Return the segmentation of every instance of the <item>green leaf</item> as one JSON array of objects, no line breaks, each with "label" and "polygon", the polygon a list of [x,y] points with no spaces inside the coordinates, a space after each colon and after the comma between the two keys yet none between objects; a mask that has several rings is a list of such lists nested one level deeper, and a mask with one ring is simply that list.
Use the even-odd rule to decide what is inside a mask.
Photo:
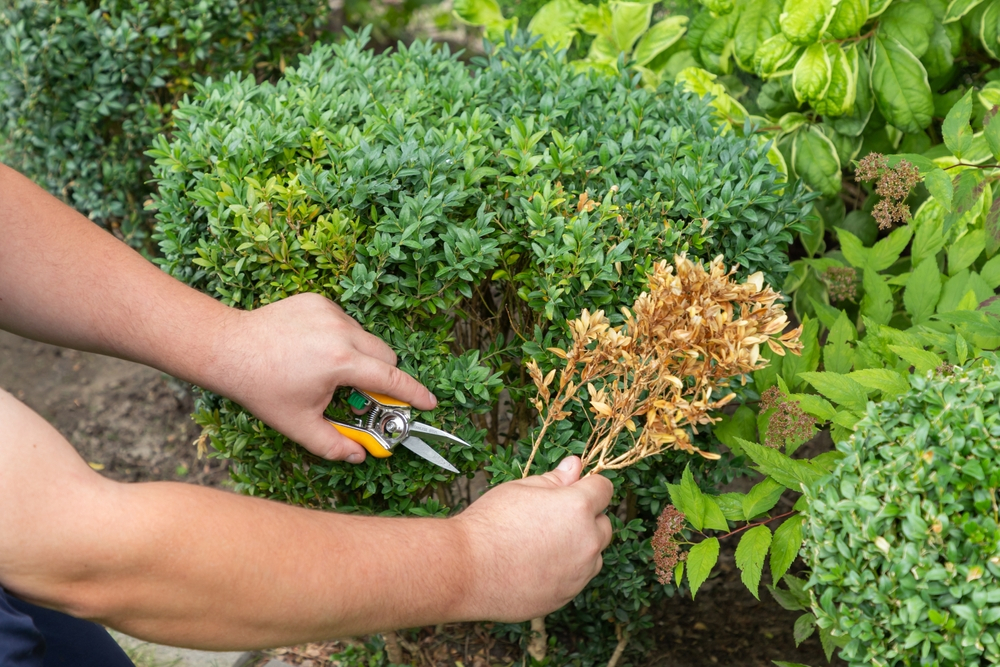
[{"label": "green leaf", "polygon": [[745,515],[743,509],[743,499],[746,494],[736,493],[725,493],[718,496],[713,497],[726,519],[733,521],[741,521],[745,520]]},{"label": "green leaf", "polygon": [[924,175],[924,183],[927,188],[929,193],[947,210],[951,209],[954,190],[952,179],[942,168],[935,168]]},{"label": "green leaf", "polygon": [[758,515],[769,511],[778,501],[785,490],[784,486],[769,478],[765,478],[750,490],[743,499],[743,513],[748,522]]},{"label": "green leaf", "polygon": [[929,47],[921,59],[930,80],[940,77],[944,77],[952,71],[954,64],[954,57],[951,33],[953,28],[959,26],[945,26],[936,21],[931,35]]},{"label": "green leaf", "polygon": [[766,587],[773,597],[782,608],[791,611],[798,611],[808,609],[808,597],[805,604],[792,592],[781,588],[777,586],[768,585]]},{"label": "green leaf", "polygon": [[785,0],[782,13],[779,20],[780,28],[791,43],[804,45],[811,44],[818,40],[832,7],[832,0]]},{"label": "green leaf", "polygon": [[652,15],[653,4],[630,2],[612,2],[612,38],[617,48],[626,53],[630,52],[639,37],[649,28]]},{"label": "green leaf", "polygon": [[866,388],[881,391],[883,400],[890,400],[901,394],[906,393],[910,388],[909,382],[898,372],[887,369],[864,369],[849,373],[848,377],[857,382]]},{"label": "green leaf", "polygon": [[825,116],[833,117],[842,115],[850,111],[853,107],[856,95],[857,83],[855,74],[856,64],[852,64],[852,59],[857,60],[856,46],[852,44],[846,53],[836,42],[825,46],[831,66],[829,84],[822,98],[815,101],[813,105],[816,112]]},{"label": "green leaf", "polygon": [[558,49],[564,49],[569,47],[577,32],[575,26],[584,7],[583,3],[578,0],[552,0],[538,9],[528,26],[528,31],[543,38],[546,43]]},{"label": "green leaf", "polygon": [[944,244],[943,224],[946,213],[939,202],[932,198],[928,198],[919,208],[911,221],[910,225],[916,229],[911,250],[911,260],[915,264],[934,256],[940,251]]},{"label": "green leaf", "polygon": [[814,43],[807,48],[794,67],[792,76],[793,90],[799,102],[820,100],[825,94],[830,83],[832,64],[828,52],[822,43]]},{"label": "green leaf", "polygon": [[994,290],[1000,286],[1000,254],[986,262],[980,273],[982,278],[990,288]]},{"label": "green leaf", "polygon": [[704,540],[694,545],[689,552],[686,560],[688,580],[693,600],[700,587],[705,581],[718,560],[719,552],[719,543],[717,538],[712,537]]},{"label": "green leaf", "polygon": [[769,360],[768,365],[763,368],[753,372],[754,383],[758,393],[762,393],[776,384],[777,378],[781,371],[784,359],[789,357],[786,353],[785,357],[776,356],[769,347],[764,346],[761,351],[761,356]]},{"label": "green leaf", "polygon": [[943,19],[943,23],[950,23],[958,20],[964,16],[970,11],[983,2],[983,0],[951,0],[947,8],[945,15]]},{"label": "green leaf", "polygon": [[853,267],[861,269],[865,268],[868,264],[868,257],[871,250],[864,247],[859,238],[845,229],[838,227],[836,231],[841,247],[841,251],[846,259]]},{"label": "green leaf", "polygon": [[992,193],[992,201],[984,216],[983,228],[986,235],[985,243],[987,257],[992,258],[1000,248],[1000,187],[997,191]]},{"label": "green leaf", "polygon": [[827,195],[836,195],[842,186],[841,167],[836,148],[831,140],[815,126],[811,126],[795,133],[792,145],[792,169],[812,189]]},{"label": "green leaf", "polygon": [[1000,21],[1000,3],[991,0],[985,7],[987,8],[982,13],[979,25],[979,35],[982,45],[989,55],[995,59],[1000,57],[1000,53],[998,53],[998,21]]},{"label": "green leaf", "polygon": [[860,136],[867,126],[875,107],[875,102],[871,84],[871,63],[867,54],[858,49],[855,45],[852,50],[856,58],[849,51],[848,55],[856,81],[855,102],[852,109],[847,114],[831,120],[831,124],[837,132],[850,136]]},{"label": "green leaf", "polygon": [[801,491],[803,485],[809,486],[822,477],[824,473],[816,468],[807,461],[794,459],[776,450],[748,441],[742,441],[741,444],[746,454],[756,465],[759,472],[772,478],[777,482],[794,491]]},{"label": "green leaf", "polygon": [[984,229],[976,229],[965,234],[952,244],[948,250],[948,275],[953,275],[970,266],[985,249],[986,238]]},{"label": "green leaf", "polygon": [[688,522],[698,531],[702,530],[704,526],[705,508],[702,499],[703,494],[695,482],[688,464],[682,475],[681,485],[668,485],[668,491],[673,505],[684,514]]},{"label": "green leaf", "polygon": [[867,392],[863,385],[848,376],[830,372],[813,372],[799,374],[802,378],[816,389],[819,393],[833,402],[849,409],[864,412],[867,402]]},{"label": "green leaf", "polygon": [[966,93],[951,109],[942,124],[942,136],[946,145],[956,158],[960,159],[971,149],[973,141],[973,132],[970,122],[972,107],[972,91],[971,87]]},{"label": "green leaf", "polygon": [[793,628],[793,636],[797,647],[811,636],[815,632],[816,626],[815,617],[811,612],[803,614],[796,619]]},{"label": "green leaf", "polygon": [[740,540],[735,553],[736,566],[742,571],[741,578],[743,582],[754,596],[759,600],[759,584],[763,568],[764,561],[770,547],[772,536],[770,529],[765,525],[760,525],[746,531]]},{"label": "green leaf", "polygon": [[830,421],[834,418],[836,411],[834,407],[825,399],[814,394],[791,394],[788,399],[797,401],[802,409],[807,413],[817,418],[821,421]]},{"label": "green leaf", "polygon": [[955,179],[955,186],[952,210],[945,218],[942,229],[943,233],[947,235],[953,225],[960,221],[968,214],[981,205],[986,191],[986,183],[980,169],[968,169],[961,172]]},{"label": "green leaf", "polygon": [[919,348],[899,345],[889,345],[889,348],[905,361],[913,366],[917,373],[923,374],[939,366],[943,360],[934,353]]},{"label": "green leaf", "polygon": [[741,451],[736,439],[755,440],[756,434],[756,416],[753,410],[743,404],[731,415],[724,415],[720,421],[713,425],[712,429],[717,439],[739,455]]},{"label": "green leaf", "polygon": [[684,35],[688,21],[687,16],[679,15],[669,17],[653,25],[641,38],[637,44],[633,53],[633,58],[638,65],[646,65],[661,53],[675,44]]},{"label": "green leaf", "polygon": [[797,556],[802,545],[802,528],[803,516],[795,515],[784,521],[775,531],[771,549],[770,566],[772,581],[780,581]]},{"label": "green leaf", "polygon": [[842,310],[838,318],[830,330],[823,353],[824,367],[826,371],[837,373],[849,373],[854,363],[854,352],[849,342],[855,340],[857,333],[854,325]]},{"label": "green leaf", "polygon": [[495,0],[456,0],[453,4],[453,13],[462,21],[473,25],[482,26],[495,30],[499,27],[501,36],[504,28],[511,29],[515,23],[504,18],[499,5]]},{"label": "green leaf", "polygon": [[913,324],[919,324],[925,321],[934,313],[935,307],[939,300],[942,286],[941,277],[936,260],[931,256],[919,263],[911,274],[906,286],[903,297],[904,306],[911,317]]},{"label": "green leaf", "polygon": [[996,106],[987,111],[983,121],[984,130],[983,133],[994,159],[1000,161],[1000,121],[996,121],[997,113],[1000,108]]},{"label": "green leaf", "polygon": [[827,31],[836,39],[845,39],[857,36],[861,28],[867,20],[869,8],[868,0],[841,0],[835,9],[833,17],[827,27]]},{"label": "green leaf", "polygon": [[915,56],[895,39],[878,34],[875,39],[872,72],[872,84],[877,106],[888,123],[906,133],[917,133],[930,125],[934,109],[932,95],[924,67]]},{"label": "green leaf", "polygon": [[734,54],[742,69],[748,70],[753,67],[754,57],[759,46],[779,32],[778,18],[781,12],[781,2],[777,0],[748,0],[744,5],[740,20],[737,22],[734,35]]},{"label": "green leaf", "polygon": [[795,58],[799,53],[801,49],[787,39],[783,32],[768,39],[759,47],[754,55],[754,68],[760,76],[765,78],[787,74],[796,61]]},{"label": "green leaf", "polygon": [[902,226],[894,230],[885,238],[879,241],[873,246],[868,254],[868,262],[864,267],[875,271],[882,271],[892,266],[899,258],[902,252],[909,243],[914,230],[909,226]]},{"label": "green leaf", "polygon": [[925,3],[916,2],[912,3],[897,3],[890,4],[879,20],[879,34],[896,40],[916,57],[921,58],[929,48],[931,36],[934,30],[935,20],[933,12]]},{"label": "green leaf", "polygon": [[865,293],[861,303],[861,314],[880,324],[888,324],[892,316],[893,306],[892,294],[886,280],[874,270],[866,269],[863,275],[863,285]]},{"label": "green leaf", "polygon": [[703,494],[701,497],[704,511],[704,528],[722,531],[729,531],[729,526],[725,515],[713,496]]}]

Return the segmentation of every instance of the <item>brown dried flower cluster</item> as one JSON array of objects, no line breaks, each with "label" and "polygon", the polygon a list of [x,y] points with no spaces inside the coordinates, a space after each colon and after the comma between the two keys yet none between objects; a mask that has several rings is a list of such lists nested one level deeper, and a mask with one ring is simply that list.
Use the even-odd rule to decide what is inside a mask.
[{"label": "brown dried flower cluster", "polygon": [[789,440],[797,444],[804,442],[813,436],[815,423],[815,419],[803,411],[798,401],[788,400],[778,387],[774,386],[764,392],[760,399],[760,407],[761,413],[775,407],[775,411],[769,417],[767,433],[764,444],[768,447],[776,449],[782,449]]},{"label": "brown dried flower cluster", "polygon": [[676,564],[685,559],[688,552],[682,552],[680,543],[678,539],[685,524],[685,515],[672,505],[667,505],[657,520],[657,527],[651,539],[656,576],[659,582],[665,585],[671,583]]},{"label": "brown dried flower cluster", "polygon": [[[657,263],[648,279],[648,290],[640,295],[631,309],[623,309],[625,324],[612,328],[603,311],[585,312],[570,324],[573,340],[569,350],[549,349],[566,362],[555,383],[557,368],[544,375],[533,359],[526,365],[539,393],[534,405],[544,417],[524,472],[525,476],[550,424],[570,416],[567,405],[574,400],[588,407],[593,416],[593,427],[582,457],[591,473],[623,468],[672,448],[714,459],[719,455],[697,449],[690,439],[699,426],[718,421],[709,414],[727,404],[735,395],[724,390],[735,376],[745,383],[746,375],[765,366],[768,360],[760,355],[761,345],[766,344],[778,355],[801,352],[800,327],[783,334],[788,322],[779,294],[764,284],[762,274],[756,273],[741,284],[733,280],[735,270],[727,271],[720,255],[707,268],[678,254],[672,266],[665,261]],[[624,430],[633,436],[631,444],[623,452],[616,446]]]},{"label": "brown dried flower cluster", "polygon": [[856,177],[858,181],[866,182],[877,181],[875,191],[882,198],[873,208],[872,215],[878,222],[880,229],[888,229],[895,223],[905,223],[910,217],[909,207],[902,202],[909,196],[911,190],[920,180],[919,170],[907,160],[900,160],[895,166],[890,168],[885,157],[878,153],[871,153],[857,163]]},{"label": "brown dried flower cluster", "polygon": [[858,276],[856,269],[852,267],[829,267],[823,272],[823,277],[827,285],[830,298],[835,302],[841,302],[848,301],[853,302],[857,299]]}]

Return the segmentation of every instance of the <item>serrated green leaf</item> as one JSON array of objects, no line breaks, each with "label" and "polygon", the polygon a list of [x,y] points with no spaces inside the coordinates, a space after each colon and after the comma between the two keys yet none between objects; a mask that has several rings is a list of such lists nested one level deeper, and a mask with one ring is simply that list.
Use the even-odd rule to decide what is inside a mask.
[{"label": "serrated green leaf", "polygon": [[701,495],[704,512],[704,528],[722,531],[728,531],[729,528],[726,517],[714,497],[707,495]]},{"label": "serrated green leaf", "polygon": [[754,462],[761,473],[770,477],[787,488],[797,491],[801,490],[802,485],[810,485],[822,477],[824,473],[816,468],[807,461],[794,459],[776,450],[748,441],[742,441],[741,444],[747,456]]},{"label": "serrated green leaf", "polygon": [[822,421],[831,421],[837,412],[830,402],[823,398],[814,394],[791,394],[788,399],[797,401],[802,409],[808,414],[813,416]]},{"label": "serrated green leaf", "polygon": [[797,556],[802,545],[802,527],[803,517],[798,514],[785,520],[775,531],[771,551],[771,555],[769,563],[772,581],[780,581]]},{"label": "serrated green leaf", "polygon": [[918,324],[926,320],[933,314],[941,292],[941,277],[936,260],[931,256],[919,263],[911,274],[904,292],[903,299],[904,305],[914,324]]},{"label": "serrated green leaf", "polygon": [[900,374],[895,371],[887,369],[864,369],[852,372],[848,376],[866,388],[881,391],[883,400],[889,400],[910,390],[909,382]]},{"label": "serrated green leaf", "polygon": [[744,515],[748,521],[760,514],[767,512],[774,507],[785,490],[784,486],[769,478],[765,478],[751,489],[743,498],[743,509]]},{"label": "serrated green leaf", "polygon": [[943,360],[934,353],[918,348],[899,345],[889,345],[889,348],[901,358],[915,368],[917,373],[922,374],[934,369],[941,364]]},{"label": "serrated green leaf", "polygon": [[815,616],[810,612],[802,615],[797,618],[793,627],[793,636],[797,647],[811,636],[815,631],[816,627]]},{"label": "serrated green leaf", "polygon": [[682,476],[681,485],[668,485],[668,491],[673,505],[686,516],[687,521],[697,530],[702,530],[704,526],[704,519],[705,511],[702,499],[703,494],[693,479],[690,466],[686,466]]},{"label": "serrated green leaf", "polygon": [[913,232],[911,226],[902,226],[894,230],[885,238],[874,244],[867,256],[868,263],[864,267],[875,271],[882,271],[892,266],[899,258],[902,252],[910,242]]},{"label": "serrated green leaf", "polygon": [[841,251],[848,262],[852,266],[859,269],[863,269],[867,266],[870,249],[864,247],[859,238],[845,229],[838,227],[836,231],[841,247]]},{"label": "serrated green leaf", "polygon": [[695,544],[688,553],[686,564],[689,585],[693,600],[700,587],[708,577],[719,557],[719,543],[717,538],[712,537]]},{"label": "serrated green leaf", "polygon": [[846,375],[828,372],[813,372],[809,373],[801,373],[800,376],[820,393],[834,403],[852,410],[863,412],[867,404],[867,392],[863,385]]},{"label": "serrated green leaf", "polygon": [[836,373],[849,373],[854,363],[854,352],[849,342],[855,340],[857,333],[855,326],[842,310],[838,318],[829,332],[823,354],[824,370]]},{"label": "serrated green leaf", "polygon": [[942,124],[942,137],[946,145],[956,158],[961,159],[971,149],[973,141],[973,132],[970,122],[972,107],[972,98],[973,90],[969,89],[963,97],[951,108]]},{"label": "serrated green leaf", "polygon": [[721,420],[712,426],[712,431],[719,440],[737,454],[741,451],[735,438],[740,438],[753,441],[756,436],[756,416],[753,410],[743,404],[731,415],[724,415]]},{"label": "serrated green leaf", "polygon": [[725,517],[731,521],[741,521],[746,520],[743,510],[743,500],[746,494],[738,493],[725,493],[713,497]]},{"label": "serrated green leaf", "polygon": [[943,169],[936,168],[924,175],[924,183],[932,197],[939,202],[946,211],[951,209],[954,190],[952,179]]},{"label": "serrated green leaf", "polygon": [[754,596],[759,600],[759,584],[765,559],[772,541],[772,534],[767,525],[759,525],[745,532],[740,540],[735,553],[736,566],[741,570],[741,578],[743,582]]},{"label": "serrated green leaf", "polygon": [[954,275],[972,264],[985,249],[986,238],[984,229],[976,229],[965,234],[952,244],[948,249],[948,275]]},{"label": "serrated green leaf", "polygon": [[880,324],[888,324],[892,316],[893,306],[892,294],[885,278],[872,269],[866,269],[863,274],[863,285],[865,293],[861,303],[861,314]]}]

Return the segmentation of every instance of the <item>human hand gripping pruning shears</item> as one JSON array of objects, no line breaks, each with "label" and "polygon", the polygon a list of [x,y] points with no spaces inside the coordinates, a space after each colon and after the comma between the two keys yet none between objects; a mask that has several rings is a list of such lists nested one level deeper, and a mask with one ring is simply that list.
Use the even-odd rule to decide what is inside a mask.
[{"label": "human hand gripping pruning shears", "polygon": [[428,461],[454,473],[460,472],[442,456],[427,444],[425,440],[470,447],[470,443],[437,428],[412,420],[411,405],[382,394],[351,389],[347,402],[354,411],[357,418],[352,424],[325,416],[326,420],[332,424],[341,434],[363,446],[375,458],[385,458],[391,456],[394,447],[401,445]]}]

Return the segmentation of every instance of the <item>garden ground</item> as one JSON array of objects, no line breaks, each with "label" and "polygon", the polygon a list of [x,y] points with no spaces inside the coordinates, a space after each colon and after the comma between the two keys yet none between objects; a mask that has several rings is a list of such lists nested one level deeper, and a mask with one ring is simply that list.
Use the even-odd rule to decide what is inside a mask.
[{"label": "garden ground", "polygon": [[[198,458],[194,443],[200,431],[190,418],[192,399],[184,385],[150,368],[115,359],[37,343],[0,331],[0,387],[12,393],[53,424],[94,468],[110,478],[125,482],[173,480],[225,488],[228,480],[225,461]],[[724,665],[752,667],[771,665],[771,660],[794,661],[818,667],[827,664],[815,635],[796,650],[791,630],[798,613],[784,610],[762,589],[761,601],[753,599],[741,582],[733,558],[734,544],[723,547],[718,574],[704,584],[695,601],[687,597],[671,599],[654,612],[656,646],[644,663],[654,667],[694,667]],[[416,665],[483,667],[520,662],[520,652],[470,624],[425,630],[404,635],[404,647]],[[276,651],[283,661],[307,667],[321,667],[325,655],[344,646],[340,642]]]}]

